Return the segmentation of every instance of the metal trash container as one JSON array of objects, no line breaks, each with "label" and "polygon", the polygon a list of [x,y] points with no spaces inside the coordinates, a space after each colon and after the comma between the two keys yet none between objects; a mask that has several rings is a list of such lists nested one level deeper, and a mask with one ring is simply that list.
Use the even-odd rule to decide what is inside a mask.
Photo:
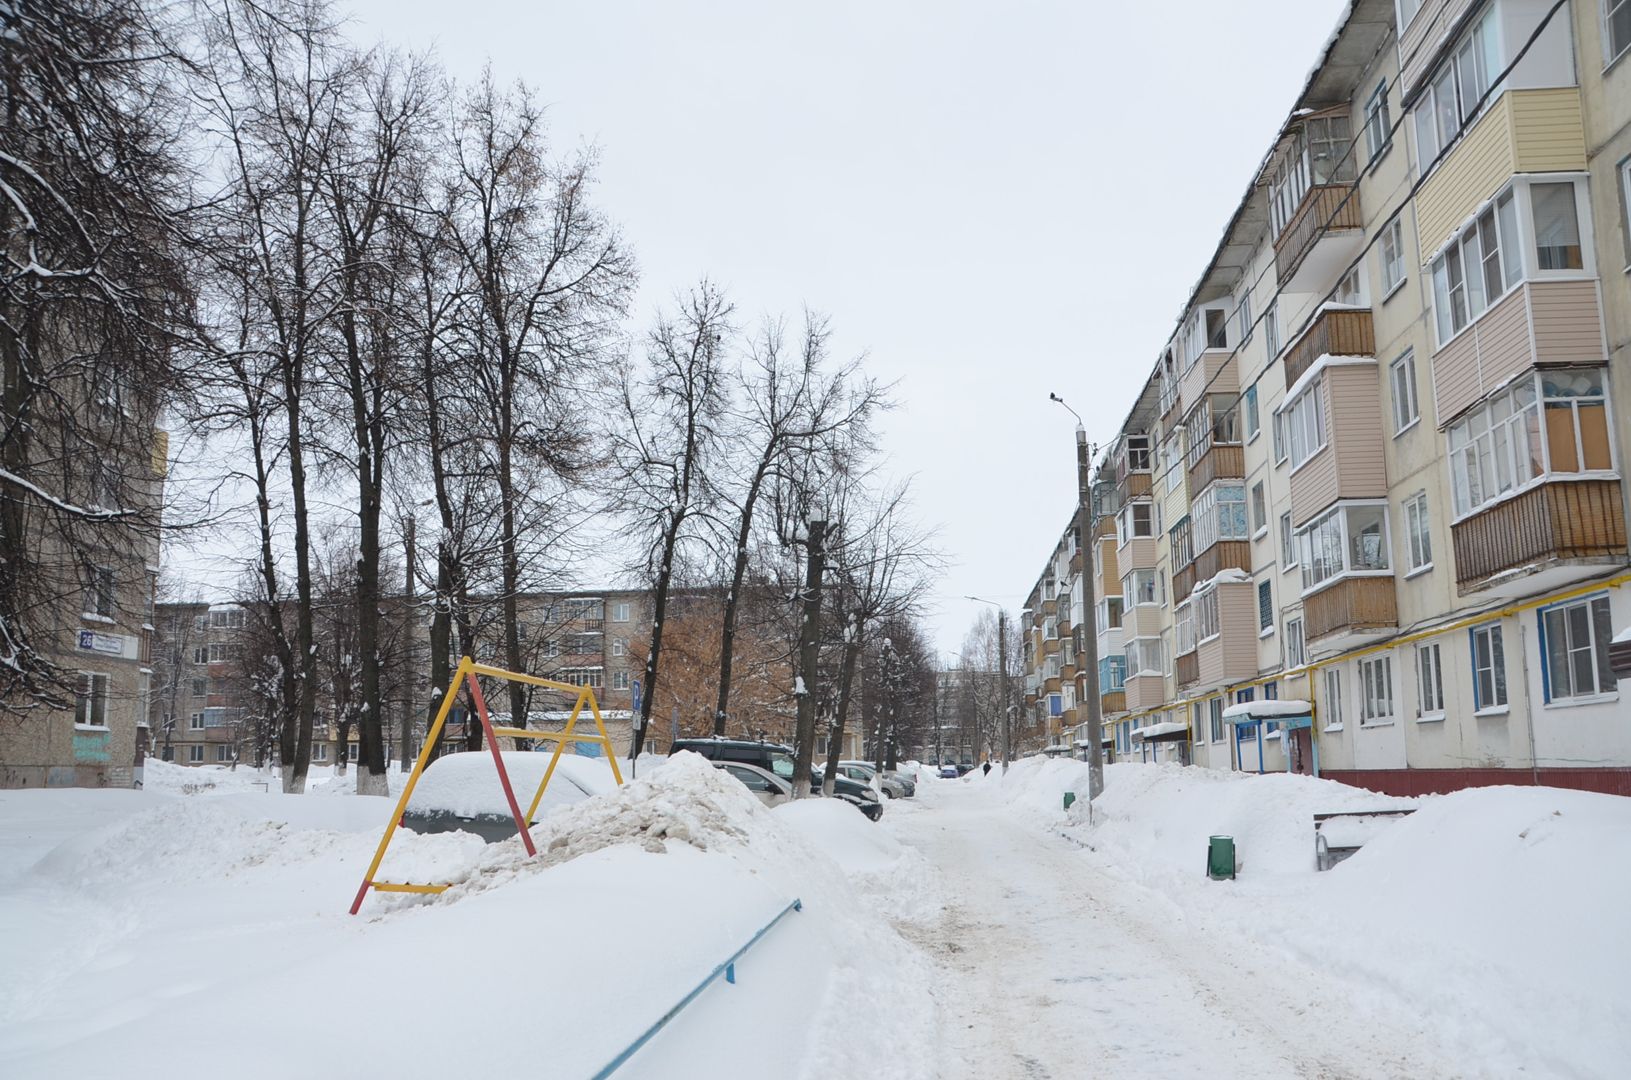
[{"label": "metal trash container", "polygon": [[1210,879],[1217,880],[1224,878],[1234,879],[1236,871],[1236,856],[1233,836],[1213,835],[1209,840],[1207,863],[1207,874]]},{"label": "metal trash container", "polygon": [[1076,799],[1076,793],[1072,791],[1065,791],[1063,794],[1063,807],[1067,812],[1071,807]]}]

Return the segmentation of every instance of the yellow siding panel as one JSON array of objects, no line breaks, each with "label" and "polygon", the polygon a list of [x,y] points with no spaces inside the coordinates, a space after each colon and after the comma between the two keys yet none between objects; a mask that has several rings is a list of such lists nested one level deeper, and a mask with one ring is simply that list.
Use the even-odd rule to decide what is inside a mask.
[{"label": "yellow siding panel", "polygon": [[1600,307],[1595,283],[1588,281],[1536,282],[1529,285],[1535,344],[1535,357],[1538,362],[1601,362],[1605,360]]},{"label": "yellow siding panel", "polygon": [[1514,171],[1513,146],[1511,132],[1511,105],[1516,92],[1508,92],[1497,100],[1423,186],[1416,200],[1421,255],[1429,258],[1473,212],[1477,206],[1492,196]]},{"label": "yellow siding panel", "polygon": [[1522,91],[1507,95],[1514,99],[1511,106],[1516,172],[1546,172],[1583,171],[1586,167],[1586,148],[1582,122],[1580,94],[1577,88],[1568,88]]}]

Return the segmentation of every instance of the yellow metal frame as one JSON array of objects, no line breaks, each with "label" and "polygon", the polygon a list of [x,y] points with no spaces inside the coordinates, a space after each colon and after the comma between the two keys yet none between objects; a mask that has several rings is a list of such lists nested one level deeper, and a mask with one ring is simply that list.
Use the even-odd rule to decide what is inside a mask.
[{"label": "yellow metal frame", "polygon": [[[465,655],[450,678],[448,688],[378,846],[350,912],[355,915],[368,891],[428,894],[440,893],[451,886],[447,884],[424,884],[375,881],[375,877],[416,786],[427,766],[461,687],[468,678],[474,688],[479,717],[489,739],[510,738],[553,741],[555,745],[549,764],[518,827],[524,835],[534,816],[567,744],[585,742],[601,745],[617,786],[625,783],[592,688],[481,664]],[[492,726],[475,677],[486,676],[574,694],[576,698],[563,731],[557,732]],[[578,734],[575,728],[587,705],[596,731],[592,734]],[[508,779],[499,760],[500,781],[508,789]],[[530,836],[524,836],[531,854]]]}]

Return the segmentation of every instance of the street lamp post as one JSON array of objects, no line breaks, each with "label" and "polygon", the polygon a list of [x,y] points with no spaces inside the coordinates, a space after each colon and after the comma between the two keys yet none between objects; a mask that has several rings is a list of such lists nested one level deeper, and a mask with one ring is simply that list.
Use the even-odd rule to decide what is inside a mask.
[{"label": "street lamp post", "polygon": [[999,673],[1002,701],[1001,717],[1002,741],[1002,768],[1007,771],[1012,750],[1010,716],[1012,711],[1008,669],[1006,659],[1006,629],[1005,608],[1001,605],[975,596],[968,596],[964,598],[997,607],[999,662]]},{"label": "street lamp post", "polygon": [[[1103,782],[1101,705],[1098,664],[1096,596],[1091,557],[1088,550],[1091,539],[1091,449],[1081,417],[1058,395],[1050,393],[1049,398],[1068,410],[1077,420],[1075,435],[1079,494],[1078,509],[1078,545],[1082,561],[1080,575],[1082,580],[1083,612],[1076,624],[1081,630],[1078,653],[1086,672],[1087,720],[1087,740],[1090,744],[1089,758],[1089,802],[1103,792]],[[1083,625],[1090,619],[1094,621],[1092,626]]]}]

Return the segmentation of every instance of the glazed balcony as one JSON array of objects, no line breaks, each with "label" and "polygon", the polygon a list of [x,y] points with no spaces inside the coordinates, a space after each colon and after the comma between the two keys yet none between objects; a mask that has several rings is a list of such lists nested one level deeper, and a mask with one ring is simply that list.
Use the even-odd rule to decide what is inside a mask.
[{"label": "glazed balcony", "polygon": [[1321,356],[1374,356],[1376,349],[1371,309],[1352,309],[1324,307],[1307,329],[1285,353],[1284,362],[1286,386],[1290,390]]},{"label": "glazed balcony", "polygon": [[1546,574],[1548,588],[1598,573],[1604,564],[1624,563],[1627,556],[1627,535],[1621,482],[1610,478],[1545,482],[1452,524],[1458,593],[1488,592],[1503,596],[1506,589],[1526,593],[1540,588],[1531,575]]},{"label": "glazed balcony", "polygon": [[1308,644],[1346,645],[1392,633],[1397,627],[1396,590],[1391,574],[1347,577],[1302,598]]}]

